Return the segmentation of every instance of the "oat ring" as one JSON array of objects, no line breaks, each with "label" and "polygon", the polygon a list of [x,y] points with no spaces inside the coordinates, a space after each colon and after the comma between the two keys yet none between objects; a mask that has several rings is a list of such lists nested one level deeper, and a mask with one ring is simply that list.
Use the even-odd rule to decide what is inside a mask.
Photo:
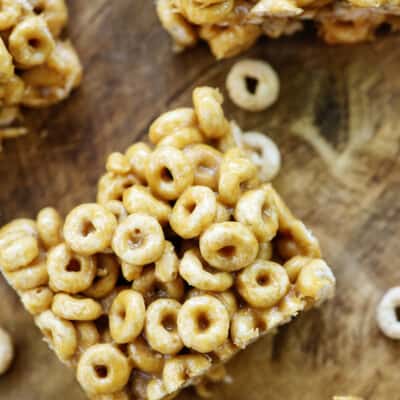
[{"label": "oat ring", "polygon": [[[245,59],[235,64],[229,73],[227,79],[226,84],[229,95],[232,101],[238,106],[249,111],[261,111],[272,105],[278,98],[280,86],[278,77],[276,73],[269,64],[261,61],[249,59]],[[254,88],[250,87],[254,83]]]},{"label": "oat ring", "polygon": [[400,306],[400,287],[394,287],[387,291],[381,300],[377,308],[377,322],[382,332],[387,336],[393,339],[400,339],[400,323],[397,317],[396,312],[396,308]]}]

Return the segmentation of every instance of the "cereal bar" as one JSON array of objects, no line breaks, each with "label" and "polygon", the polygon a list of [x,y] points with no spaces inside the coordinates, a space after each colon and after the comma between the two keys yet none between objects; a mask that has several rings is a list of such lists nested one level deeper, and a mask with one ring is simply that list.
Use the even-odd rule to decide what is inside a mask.
[{"label": "cereal bar", "polygon": [[123,153],[112,153],[107,160],[105,173],[99,180],[97,202],[79,205],[63,219],[54,208],[45,208],[33,219],[16,219],[0,229],[0,266],[5,278],[20,296],[25,307],[60,360],[75,370],[77,379],[91,399],[128,399],[159,400],[173,397],[188,385],[195,385],[199,394],[208,395],[206,382],[216,382],[226,379],[223,364],[261,336],[273,332],[303,311],[319,305],[334,295],[335,277],[322,257],[318,241],[307,227],[292,214],[271,184],[262,180],[259,167],[251,161],[251,147],[238,147],[236,131],[223,114],[221,93],[214,88],[200,87],[193,92],[194,108],[180,108],[161,115],[149,128],[149,143],[135,143]]},{"label": "cereal bar", "polygon": [[82,68],[77,53],[69,41],[61,38],[61,34],[68,21],[68,11],[64,0],[1,0],[0,5],[0,139],[19,136],[27,131],[21,127],[10,126],[17,123],[19,118],[19,107],[23,106],[35,108],[46,107],[59,102],[67,98],[72,90],[80,84],[82,76]]},{"label": "cereal bar", "polygon": [[373,39],[377,30],[385,25],[394,31],[400,29],[400,2],[396,0],[247,0],[157,0],[157,12],[163,26],[171,35],[177,51],[192,46],[200,39],[206,40],[215,56],[220,59],[230,57],[238,54],[252,46],[261,35],[266,35],[273,38],[292,34],[303,29],[305,21],[313,21],[317,28],[319,34],[327,43],[334,44],[343,43],[347,44]]}]

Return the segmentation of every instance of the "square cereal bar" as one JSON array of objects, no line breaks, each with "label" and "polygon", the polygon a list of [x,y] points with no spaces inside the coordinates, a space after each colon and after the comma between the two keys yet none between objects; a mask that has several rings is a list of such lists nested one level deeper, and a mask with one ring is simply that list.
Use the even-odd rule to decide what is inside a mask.
[{"label": "square cereal bar", "polygon": [[271,184],[260,179],[259,166],[253,163],[250,148],[238,147],[238,133],[226,119],[222,109],[222,97],[216,89],[202,87],[195,90],[193,96],[194,108],[181,108],[162,115],[149,128],[150,143],[135,143],[124,153],[113,153],[108,157],[105,174],[99,180],[97,202],[80,205],[72,210],[63,221],[56,209],[44,208],[35,219],[16,219],[0,229],[0,265],[5,278],[20,296],[25,307],[34,317],[36,324],[60,360],[75,370],[78,381],[91,399],[131,399],[156,400],[170,398],[189,385],[196,385],[200,394],[205,392],[204,378],[215,382],[223,378],[223,364],[261,336],[275,331],[303,311],[319,305],[334,294],[335,279],[329,267],[322,258],[318,241],[300,220],[294,217]]},{"label": "square cereal bar", "polygon": [[318,29],[318,34],[329,44],[346,43],[353,43],[373,39],[377,30],[382,26],[388,26],[394,31],[400,29],[400,0],[323,0],[211,0],[157,0],[157,12],[163,26],[170,34],[174,41],[176,50],[194,46],[199,38],[207,41],[212,51],[217,58],[224,58],[234,56],[251,47],[262,34],[272,38],[289,35],[302,30],[306,21],[312,21]]},{"label": "square cereal bar", "polygon": [[73,89],[79,86],[82,78],[82,67],[75,49],[69,41],[64,39],[63,33],[68,21],[68,10],[65,0],[1,0],[0,5],[0,140],[22,135],[28,132],[26,128],[17,126],[20,118],[19,107],[39,108],[47,107],[62,101],[68,97]]}]

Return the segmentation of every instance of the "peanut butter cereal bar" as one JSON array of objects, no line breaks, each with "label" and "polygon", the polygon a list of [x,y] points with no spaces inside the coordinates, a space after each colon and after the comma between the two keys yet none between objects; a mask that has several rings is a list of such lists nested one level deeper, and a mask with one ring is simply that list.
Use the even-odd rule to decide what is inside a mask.
[{"label": "peanut butter cereal bar", "polygon": [[0,229],[0,267],[9,284],[17,291],[25,307],[60,360],[75,370],[77,379],[91,399],[132,399],[153,400],[170,399],[188,385],[196,385],[198,394],[208,396],[208,383],[227,380],[223,364],[261,336],[273,332],[303,311],[319,305],[334,295],[335,277],[322,257],[318,241],[307,227],[292,214],[271,184],[261,178],[260,169],[252,160],[250,148],[237,146],[234,130],[224,115],[221,95],[218,90],[202,86],[193,92],[193,108],[180,108],[163,114],[149,127],[149,143],[135,143],[123,153],[113,153],[107,158],[105,174],[99,180],[96,202],[79,205],[63,219],[54,208],[45,208],[33,219],[16,219]]},{"label": "peanut butter cereal bar", "polygon": [[320,36],[328,43],[333,44],[343,43],[347,44],[373,39],[376,32],[382,25],[389,26],[392,31],[400,29],[400,0],[241,0],[157,0],[157,12],[162,24],[172,37],[177,51],[192,46],[200,39],[206,40],[215,56],[220,59],[233,56],[251,47],[262,34],[274,38],[292,34],[303,29],[305,21],[313,21],[317,28]]},{"label": "peanut butter cereal bar", "polygon": [[82,76],[82,68],[76,51],[68,40],[61,39],[61,34],[68,21],[68,11],[64,0],[1,0],[0,5],[0,140],[19,136],[26,133],[26,128],[13,126],[18,123],[20,106],[36,108],[46,107],[66,99],[74,88],[80,84]]}]

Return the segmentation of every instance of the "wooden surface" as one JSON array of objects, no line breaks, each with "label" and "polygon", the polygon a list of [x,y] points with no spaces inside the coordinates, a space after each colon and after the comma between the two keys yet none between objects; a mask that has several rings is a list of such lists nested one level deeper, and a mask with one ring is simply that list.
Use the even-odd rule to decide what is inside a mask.
[{"label": "wooden surface", "polygon": [[[338,277],[337,298],[319,311],[312,311],[285,328],[275,337],[262,340],[240,355],[228,366],[234,383],[216,388],[215,400],[311,400],[330,399],[333,394],[357,394],[369,399],[400,399],[398,372],[400,361],[400,343],[388,340],[379,333],[374,318],[376,304],[386,289],[400,283],[399,245],[400,219],[400,174],[399,163],[400,129],[400,37],[391,36],[374,43],[352,47],[326,47],[308,34],[277,41],[262,41],[246,55],[267,60],[279,71],[282,87],[279,102],[268,111],[254,114],[239,110],[228,99],[225,104],[226,112],[247,130],[255,129],[267,132],[280,146],[283,156],[283,169],[275,184],[296,213],[309,224],[320,238],[325,255]],[[27,122],[33,132],[28,136],[6,143],[0,157],[0,224],[19,216],[34,216],[42,206],[53,205],[65,213],[76,204],[93,200],[97,178],[102,172],[106,155],[112,151],[120,151],[145,134],[150,122],[163,111],[190,103],[192,89],[199,84],[217,85],[224,91],[224,79],[234,59],[216,64],[204,45],[179,56],[172,54],[169,40],[158,24],[151,0],[89,1],[70,0],[71,18],[69,31],[81,54],[86,72],[83,87],[66,102],[49,110],[27,113]],[[11,290],[0,280],[1,311],[0,321],[12,334],[16,343],[17,357],[11,371],[0,379],[0,398],[10,400],[79,400],[84,398],[71,373],[57,361],[41,340],[39,333]],[[181,397],[188,400],[194,393],[188,392]]]}]

